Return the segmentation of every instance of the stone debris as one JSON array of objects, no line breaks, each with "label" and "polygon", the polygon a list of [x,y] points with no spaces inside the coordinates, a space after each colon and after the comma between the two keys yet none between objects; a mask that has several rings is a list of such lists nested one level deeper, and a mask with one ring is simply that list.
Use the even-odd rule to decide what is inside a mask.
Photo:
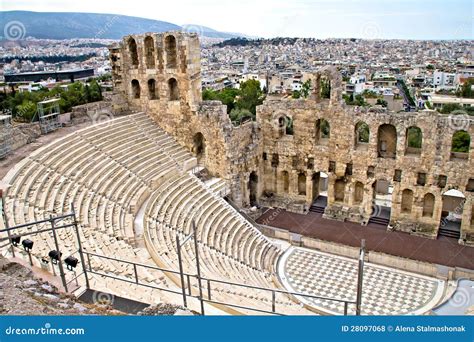
[{"label": "stone debris", "polygon": [[184,315],[196,315],[192,312],[190,310],[185,308],[181,306],[170,304],[161,303],[156,305],[150,306],[142,310],[138,315],[143,316],[147,316],[170,315],[175,315],[179,316]]}]

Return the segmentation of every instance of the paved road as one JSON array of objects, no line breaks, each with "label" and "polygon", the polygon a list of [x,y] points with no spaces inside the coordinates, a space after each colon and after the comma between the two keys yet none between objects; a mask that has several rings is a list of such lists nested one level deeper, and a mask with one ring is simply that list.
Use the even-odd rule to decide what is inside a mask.
[{"label": "paved road", "polygon": [[411,111],[411,107],[410,102],[407,95],[404,90],[400,82],[397,81],[396,85],[400,92],[404,100],[404,104],[406,107],[410,107],[410,111]]}]

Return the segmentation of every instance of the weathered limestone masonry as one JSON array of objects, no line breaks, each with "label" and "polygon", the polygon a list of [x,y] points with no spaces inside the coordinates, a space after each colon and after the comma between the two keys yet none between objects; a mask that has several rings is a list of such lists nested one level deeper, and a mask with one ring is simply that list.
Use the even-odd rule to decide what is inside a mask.
[{"label": "weathered limestone masonry", "polygon": [[112,65],[115,92],[126,97],[131,110],[143,110],[153,117],[160,126],[195,153],[199,161],[203,165],[213,174],[228,180],[232,190],[234,200],[241,206],[245,202],[240,190],[246,188],[245,178],[241,174],[242,170],[249,174],[251,170],[256,169],[258,164],[258,131],[255,123],[248,123],[238,127],[233,126],[226,112],[226,107],[217,101],[202,101],[200,61],[200,47],[197,35],[180,32],[168,32],[163,34],[149,33],[124,37],[120,45],[110,47],[110,57]]},{"label": "weathered limestone masonry", "polygon": [[[231,187],[232,197],[239,207],[262,203],[305,213],[321,191],[322,172],[327,174],[327,203],[324,216],[331,219],[352,221],[366,224],[373,213],[377,184],[383,181],[393,187],[389,229],[399,230],[431,238],[437,237],[443,210],[443,194],[450,189],[459,190],[465,198],[454,211],[462,213],[461,234],[460,243],[474,245],[474,198],[473,149],[474,122],[463,116],[451,118],[433,111],[425,111],[414,113],[393,113],[380,108],[369,109],[344,105],[341,96],[341,77],[335,68],[327,67],[314,74],[314,85],[318,85],[322,77],[328,79],[331,85],[330,99],[321,99],[319,86],[308,99],[276,99],[269,97],[257,110],[257,121],[246,123],[238,127],[233,126],[223,105],[215,101],[201,101],[200,50],[197,35],[179,32],[169,32],[161,34],[151,33],[124,37],[120,45],[110,49],[116,93],[124,95],[131,109],[147,111],[158,124],[194,153],[202,165],[215,175],[226,179]],[[458,131],[467,131],[471,137],[469,153],[451,153],[452,137]],[[407,136],[409,127],[421,130],[422,148],[409,146]]]}]

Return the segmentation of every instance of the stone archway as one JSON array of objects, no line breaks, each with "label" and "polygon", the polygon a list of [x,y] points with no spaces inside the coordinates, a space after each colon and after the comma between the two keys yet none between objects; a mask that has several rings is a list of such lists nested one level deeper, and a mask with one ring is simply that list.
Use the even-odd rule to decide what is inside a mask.
[{"label": "stone archway", "polygon": [[202,133],[200,132],[199,132],[194,135],[193,140],[193,146],[192,151],[198,160],[199,163],[205,156],[206,154],[206,146],[205,139]]},{"label": "stone archway", "polygon": [[384,124],[379,126],[378,130],[377,143],[378,156],[382,158],[391,158],[395,159],[397,151],[397,132],[395,126],[388,124]]},{"label": "stone archway", "polygon": [[257,173],[254,171],[250,173],[249,178],[248,186],[249,192],[249,202],[251,206],[255,206],[257,204],[258,190],[258,177]]},{"label": "stone archway", "polygon": [[313,202],[310,211],[321,213],[324,213],[324,209],[326,208],[328,200],[327,198],[328,180],[328,175],[324,172],[315,172],[312,176],[312,200]]},{"label": "stone archway", "polygon": [[369,223],[374,223],[386,227],[388,226],[391,218],[393,186],[390,181],[383,179],[379,179],[374,181],[372,185],[372,201],[371,205]]},{"label": "stone archway", "polygon": [[438,232],[438,236],[443,236],[458,239],[460,238],[461,229],[463,212],[464,206],[466,199],[464,195],[461,191],[455,189],[451,189],[443,193],[442,198],[442,208],[440,226]]}]

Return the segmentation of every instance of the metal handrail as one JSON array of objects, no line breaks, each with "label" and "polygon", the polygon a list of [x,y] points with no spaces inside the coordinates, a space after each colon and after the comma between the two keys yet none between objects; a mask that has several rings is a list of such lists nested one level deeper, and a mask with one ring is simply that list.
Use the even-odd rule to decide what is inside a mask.
[{"label": "metal handrail", "polygon": [[[317,299],[344,303],[344,314],[347,315],[348,307],[351,303],[356,306],[357,302],[338,298],[333,298],[304,293],[264,287],[223,280],[201,276],[200,279],[207,284],[207,299],[197,295],[193,295],[189,287],[187,297],[196,298],[206,302],[224,305],[248,310],[275,314],[279,314],[276,310],[276,301],[275,294],[279,293],[290,296],[296,296],[313,299]],[[211,283],[218,283],[233,286],[265,291],[272,294],[272,310],[264,310],[246,306],[212,300]],[[90,256],[95,257],[102,258],[131,265],[136,269],[136,267],[142,267],[167,273],[177,274],[181,274],[179,271],[135,262],[113,257],[85,251],[82,253],[87,256],[88,264],[88,273],[95,274],[106,277],[135,284],[166,291],[178,294],[182,294],[181,290],[180,292],[147,284],[141,283],[136,272],[134,281],[120,277],[113,276],[109,274],[98,272],[93,270],[90,264]],[[190,279],[198,279],[198,275],[186,272],[182,272],[183,276],[187,277],[188,281],[188,286],[190,286]]]},{"label": "metal handrail", "polygon": [[[45,223],[50,223],[52,228],[41,229],[31,232],[21,233],[15,236],[34,235],[45,232],[52,232],[55,238],[56,249],[59,250],[59,245],[56,236],[56,230],[65,228],[74,227],[75,229],[79,249],[72,254],[78,253],[81,259],[82,271],[70,280],[66,281],[65,273],[62,267],[62,261],[59,259],[60,274],[63,285],[66,291],[69,284],[83,275],[85,278],[86,286],[89,290],[89,281],[88,273],[94,274],[105,277],[177,294],[181,294],[185,297],[195,298],[201,301],[201,305],[205,302],[243,309],[257,312],[281,315],[277,310],[276,305],[276,293],[291,296],[297,296],[305,298],[316,299],[344,303],[344,315],[348,315],[348,305],[353,304],[357,305],[357,301],[346,300],[338,298],[332,298],[297,292],[246,284],[202,276],[182,271],[177,271],[156,266],[144,264],[100,254],[85,251],[82,247],[78,228],[78,224],[73,206],[71,204],[72,213],[54,217],[30,223],[22,224],[17,226],[1,229],[0,233],[9,233],[9,238],[0,239],[2,241],[11,238],[11,232],[18,229]],[[230,302],[222,302],[212,298],[212,290],[211,283],[222,284],[267,292],[271,294],[271,310],[266,310],[249,306],[235,304]],[[141,282],[138,276],[137,267],[141,267],[182,276],[187,278],[187,294],[185,287],[178,291]],[[102,258],[131,265],[133,266],[135,276],[134,280],[114,276],[94,270],[91,265],[91,257]],[[207,299],[203,294],[195,296],[192,292],[191,278],[199,282],[205,282],[207,286]],[[59,221],[67,217],[73,217],[73,223],[59,226],[55,225],[56,221]],[[200,293],[203,286],[199,286]],[[31,255],[29,252],[30,260],[31,262]],[[11,251],[14,252],[14,246]]]}]

